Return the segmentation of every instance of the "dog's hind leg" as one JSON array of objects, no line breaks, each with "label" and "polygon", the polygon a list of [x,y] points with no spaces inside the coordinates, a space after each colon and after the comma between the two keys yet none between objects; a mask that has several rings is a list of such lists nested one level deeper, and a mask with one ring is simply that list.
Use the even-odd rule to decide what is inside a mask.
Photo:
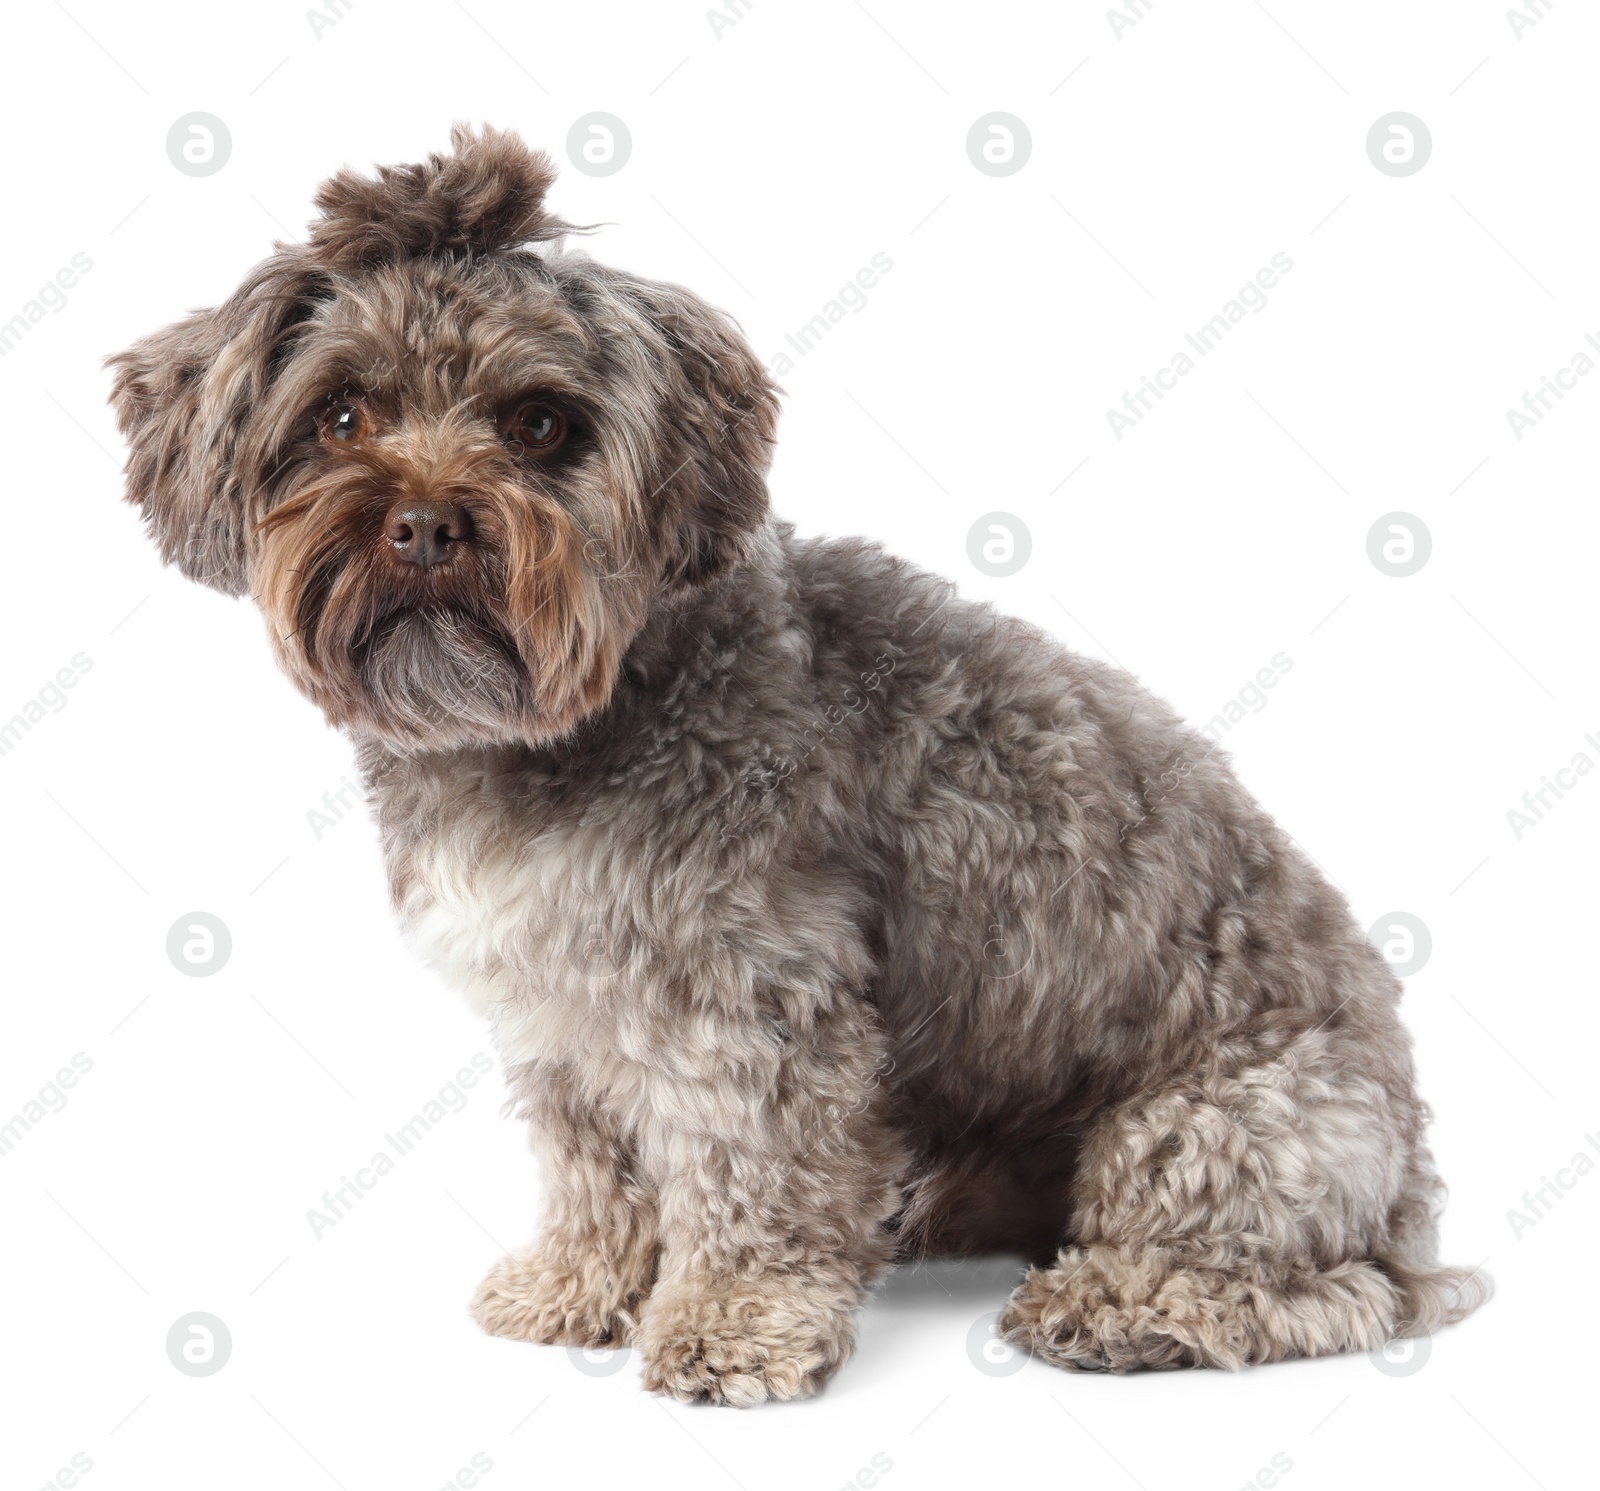
[{"label": "dog's hind leg", "polygon": [[1083,1371],[1206,1366],[1234,1369],[1254,1362],[1376,1348],[1394,1336],[1400,1301],[1393,1283],[1372,1263],[1355,1260],[1326,1267],[1276,1263],[1232,1239],[1197,1240],[1165,1246],[1100,1244],[1063,1248],[1054,1267],[1031,1269],[1008,1303],[999,1327],[1006,1337],[1056,1365]]},{"label": "dog's hind leg", "polygon": [[1313,1031],[1288,1043],[1275,1057],[1221,1065],[1110,1110],[1090,1130],[1078,1178],[1073,1241],[1050,1267],[1031,1269],[1001,1315],[1001,1333],[1057,1365],[1089,1371],[1207,1365],[1228,1368],[1285,1358],[1378,1348],[1396,1336],[1426,1330],[1467,1313],[1488,1293],[1483,1281],[1432,1263],[1430,1170],[1420,1146],[1421,1104],[1360,1072],[1357,1055],[1328,1032]]}]

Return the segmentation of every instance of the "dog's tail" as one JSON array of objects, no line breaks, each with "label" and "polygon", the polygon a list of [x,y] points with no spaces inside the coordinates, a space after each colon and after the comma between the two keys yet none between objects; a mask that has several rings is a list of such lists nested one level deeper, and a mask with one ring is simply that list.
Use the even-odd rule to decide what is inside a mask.
[{"label": "dog's tail", "polygon": [[1493,1292],[1492,1280],[1480,1268],[1470,1269],[1438,1265],[1419,1265],[1379,1259],[1379,1265],[1394,1286],[1399,1296],[1396,1330],[1397,1337],[1410,1337],[1430,1334],[1441,1327],[1464,1319],[1490,1298]]},{"label": "dog's tail", "polygon": [[1390,1213],[1387,1239],[1376,1250],[1373,1260],[1389,1279],[1397,1295],[1396,1336],[1419,1336],[1464,1319],[1491,1297],[1494,1285],[1481,1268],[1466,1269],[1438,1264],[1438,1225],[1447,1190],[1439,1177],[1429,1147],[1419,1139],[1410,1156],[1403,1191]]}]

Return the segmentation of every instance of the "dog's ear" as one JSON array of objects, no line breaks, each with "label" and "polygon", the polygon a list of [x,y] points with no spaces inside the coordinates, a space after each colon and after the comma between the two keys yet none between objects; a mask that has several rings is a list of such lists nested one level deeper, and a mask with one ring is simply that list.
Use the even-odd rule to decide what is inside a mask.
[{"label": "dog's ear", "polygon": [[379,167],[375,178],[362,177],[346,168],[325,182],[314,199],[322,215],[310,227],[311,250],[332,269],[360,269],[432,253],[476,254],[557,238],[576,229],[546,211],[543,200],[556,175],[549,155],[531,149],[514,133],[486,128],[479,135],[460,122],[452,129],[453,155],[431,155],[426,163]]},{"label": "dog's ear", "polygon": [[126,498],[138,506],[165,562],[176,564],[187,577],[236,596],[250,588],[250,527],[259,515],[261,489],[270,478],[246,444],[251,412],[259,407],[296,328],[310,318],[327,289],[319,273],[296,252],[285,250],[260,265],[223,306],[196,312],[106,360],[115,373],[111,397],[121,431],[129,443]]},{"label": "dog's ear", "polygon": [[669,584],[699,584],[723,572],[743,556],[749,537],[760,527],[768,512],[767,476],[776,429],[779,391],[732,319],[681,287],[603,270],[625,319],[600,326],[602,339],[630,339],[641,322],[646,334],[637,339],[657,354],[648,392],[660,418],[654,441],[658,464],[649,479],[645,504],[657,514],[665,550],[663,578]]}]

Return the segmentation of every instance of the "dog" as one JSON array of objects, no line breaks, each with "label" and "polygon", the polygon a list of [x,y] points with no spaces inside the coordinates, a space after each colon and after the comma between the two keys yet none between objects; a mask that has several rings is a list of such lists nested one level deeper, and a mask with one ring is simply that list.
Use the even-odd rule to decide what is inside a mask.
[{"label": "dog", "polygon": [[132,500],[164,558],[194,580],[258,603],[283,671],[353,742],[381,832],[393,900],[406,935],[486,1017],[546,1179],[540,1240],[492,1268],[471,1305],[484,1330],[523,1341],[637,1349],[646,1386],[677,1399],[748,1406],[814,1392],[851,1352],[857,1307],[893,1260],[1012,1253],[1029,1263],[996,1329],[1046,1361],[1077,1370],[1221,1367],[1368,1349],[1463,1318],[1489,1294],[1482,1276],[1435,1261],[1441,1199],[1394,977],[1322,874],[1240,786],[1221,753],[1125,673],[1079,656],[862,540],[806,540],[770,515],[766,487],[779,393],[733,322],[689,291],[606,267],[563,243],[575,230],[545,209],[554,167],[511,133],[456,126],[450,154],[324,183],[307,243],[279,246],[230,296],[109,358]]}]

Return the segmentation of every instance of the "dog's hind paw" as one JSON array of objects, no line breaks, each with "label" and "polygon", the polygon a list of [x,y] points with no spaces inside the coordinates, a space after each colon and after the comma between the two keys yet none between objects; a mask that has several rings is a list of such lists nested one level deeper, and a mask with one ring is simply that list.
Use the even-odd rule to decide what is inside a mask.
[{"label": "dog's hind paw", "polygon": [[998,1334],[1048,1363],[1071,1371],[1120,1373],[1147,1368],[1171,1368],[1198,1365],[1204,1358],[1181,1339],[1185,1333],[1165,1308],[1138,1297],[1138,1289],[1102,1265],[1100,1255],[1110,1250],[1067,1250],[1057,1268],[1031,1269],[1012,1295],[996,1324]]}]

